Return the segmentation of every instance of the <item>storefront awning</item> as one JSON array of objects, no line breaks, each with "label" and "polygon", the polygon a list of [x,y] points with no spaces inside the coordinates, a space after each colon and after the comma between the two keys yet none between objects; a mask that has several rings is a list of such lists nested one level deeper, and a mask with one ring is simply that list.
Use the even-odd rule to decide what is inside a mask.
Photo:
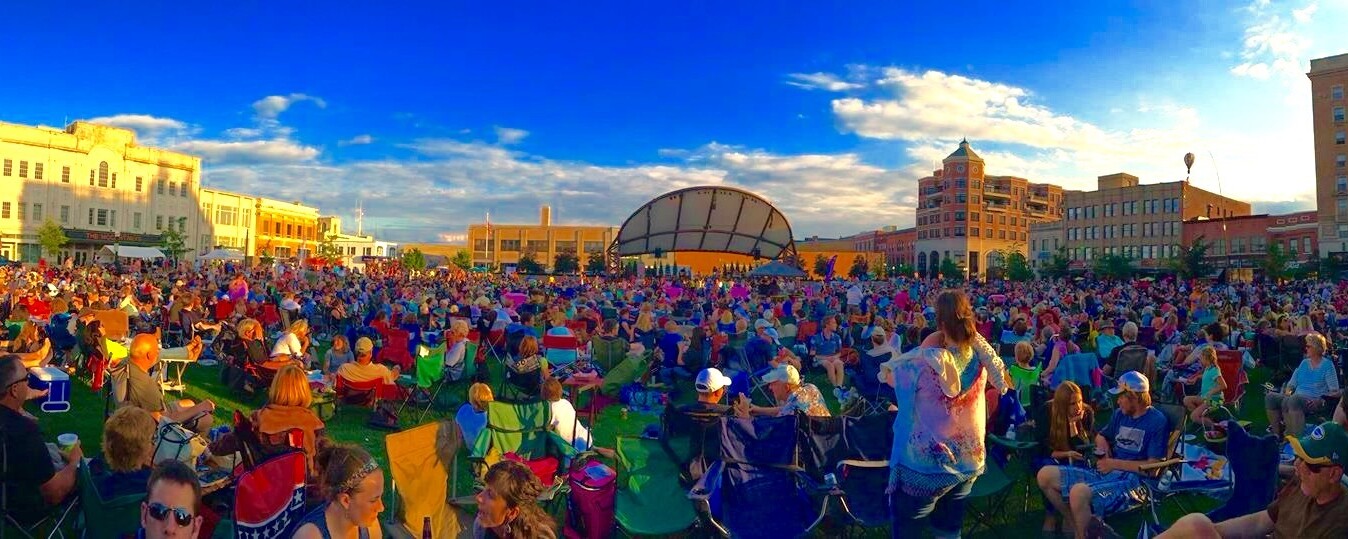
[{"label": "storefront awning", "polygon": [[117,245],[119,246],[104,246],[99,253],[111,256],[115,253],[118,258],[129,258],[150,260],[158,258],[166,258],[165,254],[157,248],[137,246]]}]

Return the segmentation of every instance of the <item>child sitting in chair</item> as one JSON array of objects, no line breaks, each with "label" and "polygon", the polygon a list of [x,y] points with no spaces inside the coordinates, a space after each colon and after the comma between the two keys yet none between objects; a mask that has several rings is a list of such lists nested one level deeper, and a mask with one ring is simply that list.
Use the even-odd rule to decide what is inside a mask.
[{"label": "child sitting in chair", "polygon": [[1213,422],[1205,416],[1214,402],[1220,405],[1223,401],[1223,393],[1227,386],[1218,366],[1216,349],[1209,347],[1202,347],[1199,352],[1199,360],[1203,370],[1186,379],[1189,385],[1201,381],[1200,391],[1199,395],[1184,396],[1183,403],[1191,413],[1191,420],[1202,424],[1207,428],[1211,428]]}]

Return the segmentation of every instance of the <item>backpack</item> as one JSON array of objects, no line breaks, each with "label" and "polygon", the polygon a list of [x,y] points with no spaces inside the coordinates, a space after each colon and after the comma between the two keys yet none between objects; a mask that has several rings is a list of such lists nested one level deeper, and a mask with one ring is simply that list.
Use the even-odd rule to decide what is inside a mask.
[{"label": "backpack", "polygon": [[567,539],[606,539],[613,536],[616,524],[615,500],[617,490],[616,471],[592,457],[587,459],[577,458],[567,477],[570,490],[567,499],[567,508],[564,535]]},{"label": "backpack", "polygon": [[392,401],[380,401],[373,409],[367,421],[367,426],[382,430],[396,431],[400,429],[399,424],[398,408]]}]

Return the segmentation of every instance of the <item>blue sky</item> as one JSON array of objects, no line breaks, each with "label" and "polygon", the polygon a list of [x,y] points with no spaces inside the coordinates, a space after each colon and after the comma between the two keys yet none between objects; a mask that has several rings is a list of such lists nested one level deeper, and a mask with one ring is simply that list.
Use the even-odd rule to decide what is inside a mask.
[{"label": "blue sky", "polygon": [[1256,202],[1256,210],[1281,211],[1314,206],[1307,60],[1348,51],[1348,42],[1332,39],[1348,20],[1348,2],[1291,2],[1079,2],[1010,7],[1004,2],[920,3],[590,3],[565,10],[551,3],[494,5],[432,2],[392,9],[367,3],[292,4],[255,2],[184,8],[181,4],[21,3],[9,7],[0,50],[31,52],[5,55],[9,83],[0,85],[0,121],[58,126],[73,119],[93,119],[137,129],[142,141],[203,155],[206,185],[308,202],[350,220],[358,199],[366,205],[367,227],[395,241],[453,239],[490,210],[494,222],[535,220],[539,203],[553,204],[559,222],[616,225],[645,200],[676,187],[725,183],[757,191],[781,207],[799,234],[841,235],[885,225],[911,226],[916,182],[965,135],[988,162],[988,171],[1090,189],[1098,175],[1128,170],[1150,183],[1183,179],[1180,155],[1198,153],[1194,184],[1223,193]]}]

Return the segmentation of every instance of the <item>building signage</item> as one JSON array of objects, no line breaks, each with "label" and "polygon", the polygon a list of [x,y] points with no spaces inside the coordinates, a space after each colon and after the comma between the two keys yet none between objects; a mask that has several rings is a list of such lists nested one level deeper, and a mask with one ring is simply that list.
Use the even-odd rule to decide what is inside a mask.
[{"label": "building signage", "polygon": [[72,242],[81,243],[113,244],[118,243],[130,245],[159,245],[162,241],[162,236],[136,233],[116,233],[109,231],[103,231],[79,229],[63,228],[63,232]]}]

